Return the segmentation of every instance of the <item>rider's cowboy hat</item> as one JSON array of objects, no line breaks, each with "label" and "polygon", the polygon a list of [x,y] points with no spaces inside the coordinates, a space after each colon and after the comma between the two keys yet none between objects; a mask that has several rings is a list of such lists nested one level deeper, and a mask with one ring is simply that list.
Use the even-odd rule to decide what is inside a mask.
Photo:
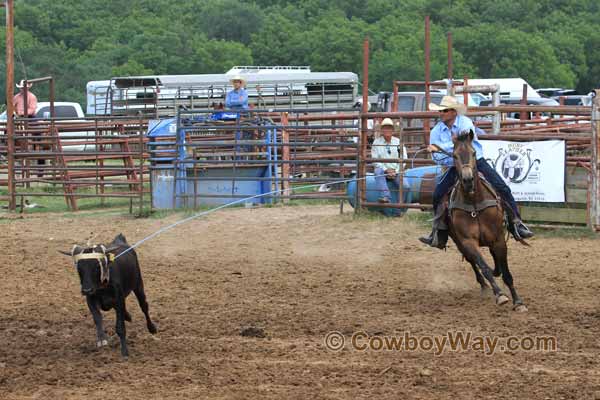
[{"label": "rider's cowboy hat", "polygon": [[237,80],[242,82],[243,87],[246,83],[246,79],[240,75],[235,75],[230,79],[230,83],[233,84],[233,82]]},{"label": "rider's cowboy hat", "polygon": [[381,123],[380,127],[381,125],[382,129],[384,126],[392,126],[393,128],[394,124],[391,118],[385,118]]},{"label": "rider's cowboy hat", "polygon": [[[21,80],[17,85],[16,83],[16,87],[20,89],[24,87],[25,85],[25,80]],[[27,83],[27,88],[31,88],[32,87],[32,83],[30,82]]]},{"label": "rider's cowboy hat", "polygon": [[433,111],[440,111],[448,109],[453,109],[459,114],[464,114],[466,111],[466,106],[458,101],[457,99],[452,96],[444,96],[441,101],[439,105],[434,103],[429,103],[429,109]]}]

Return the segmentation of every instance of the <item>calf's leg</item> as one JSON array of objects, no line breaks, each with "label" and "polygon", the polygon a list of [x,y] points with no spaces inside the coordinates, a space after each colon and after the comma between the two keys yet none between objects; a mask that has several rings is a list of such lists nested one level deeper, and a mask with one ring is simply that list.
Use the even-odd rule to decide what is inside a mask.
[{"label": "calf's leg", "polygon": [[137,299],[141,309],[145,315],[147,326],[148,331],[153,334],[157,333],[157,328],[151,320],[149,313],[149,307],[147,302],[142,279],[141,280],[141,276],[138,287],[133,291]]},{"label": "calf's leg", "polygon": [[125,299],[121,288],[115,288],[116,304],[115,308],[116,314],[116,331],[120,339],[121,355],[126,358],[129,356],[126,338],[125,315]]},{"label": "calf's leg", "polygon": [[89,309],[91,313],[95,324],[97,340],[96,344],[97,348],[108,345],[108,338],[104,330],[103,325],[103,318],[101,312],[98,307],[92,296],[86,296],[86,301]]}]

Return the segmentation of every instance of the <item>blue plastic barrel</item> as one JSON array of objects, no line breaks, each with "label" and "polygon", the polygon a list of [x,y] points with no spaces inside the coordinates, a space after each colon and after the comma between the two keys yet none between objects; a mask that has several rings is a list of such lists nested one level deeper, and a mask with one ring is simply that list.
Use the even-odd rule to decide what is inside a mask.
[{"label": "blue plastic barrel", "polygon": [[155,169],[151,169],[152,191],[152,207],[156,209],[172,209],[176,208],[174,202],[174,168],[157,168]]},{"label": "blue plastic barrel", "polygon": [[[435,178],[436,185],[443,173],[442,166],[432,165],[430,166],[426,166],[409,169],[405,171],[404,182],[404,188],[405,192],[404,199],[405,203],[421,203],[425,192],[424,187],[424,182],[431,183],[428,181]],[[435,185],[431,185],[433,188]]]},{"label": "blue plastic barrel", "polygon": [[[424,192],[423,181],[430,179],[434,179],[439,180],[442,174],[442,168],[439,166],[425,166],[404,170],[403,189],[403,203],[417,203],[421,202],[422,195]],[[374,174],[368,174],[366,180],[366,202],[377,202],[381,195],[376,187]],[[368,207],[372,211],[377,211],[382,213],[387,216],[399,216],[406,212],[406,208],[396,208]],[[354,207],[357,181],[347,183],[347,195],[350,204]],[[386,181],[391,194],[391,203],[398,203],[399,195],[398,188],[394,181]]]}]

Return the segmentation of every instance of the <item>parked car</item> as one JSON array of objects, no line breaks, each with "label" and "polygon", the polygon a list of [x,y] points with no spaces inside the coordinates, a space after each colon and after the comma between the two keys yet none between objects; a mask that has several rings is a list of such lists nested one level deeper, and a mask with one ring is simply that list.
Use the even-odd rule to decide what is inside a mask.
[{"label": "parked car", "polygon": [[[55,117],[60,118],[86,118],[82,108],[80,104],[73,102],[54,102],[55,110]],[[36,113],[35,118],[50,118],[50,102],[38,102],[36,109]],[[0,121],[6,121],[6,110],[0,116]]]},{"label": "parked car", "polygon": [[[555,99],[540,97],[535,98],[527,98],[527,105],[548,106],[558,106],[560,105]],[[521,98],[511,97],[506,98],[500,98],[500,104],[505,105],[517,105],[521,104]],[[507,118],[514,119],[520,119],[520,113],[518,112],[507,113]],[[493,105],[491,100],[485,100],[480,103],[481,107],[489,106]],[[549,117],[549,113],[542,113],[542,117]],[[532,113],[529,113],[529,119],[532,119]]]},{"label": "parked car", "polygon": [[576,90],[571,89],[557,88],[539,88],[541,89],[536,89],[536,91],[540,96],[548,98],[553,98],[563,96],[577,95],[578,94]]},{"label": "parked car", "polygon": [[523,90],[523,86],[526,85],[527,89],[528,97],[532,98],[541,97],[528,83],[528,82],[521,78],[490,78],[482,79],[474,78],[468,80],[468,84],[473,86],[486,85],[492,85],[497,84],[499,87],[499,97],[504,98],[518,97],[522,96]]},{"label": "parked car", "polygon": [[557,96],[553,97],[556,101],[560,103],[562,98],[564,100],[564,105],[575,106],[591,106],[592,102],[592,97],[585,95],[569,95],[567,96]]}]

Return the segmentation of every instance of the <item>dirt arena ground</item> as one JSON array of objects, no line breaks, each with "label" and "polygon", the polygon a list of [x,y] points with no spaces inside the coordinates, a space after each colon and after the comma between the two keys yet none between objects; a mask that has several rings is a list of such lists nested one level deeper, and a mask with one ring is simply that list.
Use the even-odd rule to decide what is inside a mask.
[{"label": "dirt arena ground", "polygon": [[[134,321],[127,325],[130,348],[129,361],[121,361],[112,313],[105,319],[112,346],[95,349],[95,331],[70,259],[56,252],[81,242],[93,232],[98,241],[108,241],[121,231],[132,243],[182,217],[138,219],[116,214],[26,215],[24,219],[0,219],[0,399],[343,399],[600,399],[600,309],[598,290],[600,286],[600,239],[542,236],[533,239],[529,250],[510,241],[510,260],[516,283],[530,310],[523,314],[513,312],[510,303],[498,308],[491,298],[482,298],[469,265],[462,261],[454,246],[446,252],[422,247],[415,239],[427,229],[415,219],[354,218],[350,212],[341,216],[335,206],[299,206],[283,208],[225,210],[181,226],[138,248],[151,313],[160,330],[156,336],[149,335],[134,297],[127,300]],[[350,339],[356,331],[378,337],[438,337],[459,332],[498,338],[556,336],[558,351],[504,350],[488,356],[478,349],[447,351],[438,356],[427,350],[377,350],[377,340],[363,352],[353,347]],[[340,332],[347,340],[341,352],[328,349],[324,338],[332,331]],[[241,336],[246,328],[253,328],[259,335]],[[359,336],[361,349],[369,341]]]}]

